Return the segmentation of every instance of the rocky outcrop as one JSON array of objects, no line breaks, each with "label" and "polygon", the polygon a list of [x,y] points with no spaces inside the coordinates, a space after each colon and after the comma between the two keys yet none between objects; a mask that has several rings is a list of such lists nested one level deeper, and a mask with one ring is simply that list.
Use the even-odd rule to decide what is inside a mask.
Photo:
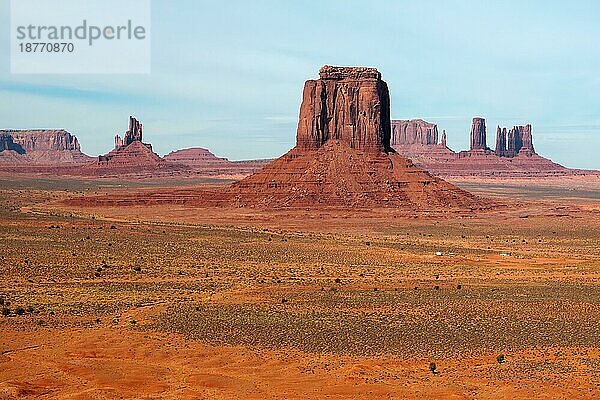
[{"label": "rocky outcrop", "polygon": [[239,206],[290,207],[396,207],[408,211],[463,209],[480,208],[486,204],[480,199],[418,168],[409,160],[390,149],[389,94],[379,72],[372,68],[325,67],[321,71],[319,80],[306,81],[301,107],[296,146],[286,154],[266,166],[259,172],[233,184],[228,193],[234,198],[227,203]]},{"label": "rocky outcrop", "polygon": [[506,145],[507,133],[506,128],[501,128],[499,125],[497,128],[496,139],[495,154],[500,157],[501,157],[506,155]]},{"label": "rocky outcrop", "polygon": [[374,68],[361,68],[325,66],[320,70],[320,79],[305,82],[297,132],[297,146],[303,149],[312,150],[317,149],[331,139],[342,141],[352,148],[367,151],[389,151],[391,134],[389,93],[387,85],[381,78],[381,74]]},{"label": "rocky outcrop", "polygon": [[443,130],[441,142],[441,145],[445,148],[447,148],[447,135],[445,130]]},{"label": "rocky outcrop", "polygon": [[164,156],[164,160],[170,162],[188,166],[195,174],[201,176],[240,179],[258,171],[272,160],[231,161],[226,158],[216,156],[207,149],[201,148],[191,148],[174,151]]},{"label": "rocky outcrop", "polygon": [[65,164],[76,164],[88,162],[92,159],[81,152],[80,146],[76,137],[69,132],[61,129],[62,130],[0,130],[0,163],[4,165],[14,164],[15,166],[46,165],[51,166]]},{"label": "rocky outcrop", "polygon": [[18,154],[24,154],[25,150],[20,145],[15,143],[11,134],[5,132],[1,132],[0,135],[0,152],[7,150],[8,151],[13,151],[17,153]]},{"label": "rocky outcrop", "polygon": [[416,119],[414,120],[391,120],[391,127],[392,131],[391,138],[391,143],[392,147],[398,145],[438,145],[438,129],[436,124],[430,123],[420,119]]},{"label": "rocky outcrop", "polygon": [[[417,147],[413,146],[395,147],[413,161],[416,165],[429,171],[435,175],[446,177],[467,176],[492,177],[543,177],[568,175],[577,173],[536,154],[533,148],[532,131],[532,125],[516,126],[509,130],[498,126],[496,132],[496,147],[494,151],[489,150],[485,144],[485,120],[481,118],[474,118],[471,130],[471,150],[456,153],[445,146],[425,146]],[[441,142],[445,144],[444,134]]]},{"label": "rocky outcrop", "polygon": [[125,134],[123,139],[118,133],[115,137],[115,149],[127,146],[132,143],[137,141],[142,143],[142,124],[135,118],[133,116],[129,116],[129,127]]},{"label": "rocky outcrop", "polygon": [[142,124],[130,115],[129,120],[129,127],[125,134],[123,140],[118,134],[115,138],[115,148],[107,154],[98,156],[96,162],[82,167],[77,170],[74,174],[89,176],[108,176],[134,178],[139,177],[151,177],[175,175],[179,175],[187,173],[189,169],[184,165],[177,163],[171,163],[164,160],[160,156],[153,152],[151,144],[142,142]]},{"label": "rocky outcrop", "polygon": [[475,117],[473,120],[470,135],[470,150],[487,150],[486,131],[486,127],[485,118]]},{"label": "rocky outcrop", "polygon": [[10,136],[14,144],[19,146],[24,153],[35,151],[80,151],[80,146],[76,137],[65,130],[1,130],[0,135]]},{"label": "rocky outcrop", "polygon": [[532,136],[532,124],[528,124],[523,126],[515,126],[507,132],[506,128],[500,128],[498,125],[495,155],[503,157],[515,157],[519,155],[530,156],[535,153]]}]

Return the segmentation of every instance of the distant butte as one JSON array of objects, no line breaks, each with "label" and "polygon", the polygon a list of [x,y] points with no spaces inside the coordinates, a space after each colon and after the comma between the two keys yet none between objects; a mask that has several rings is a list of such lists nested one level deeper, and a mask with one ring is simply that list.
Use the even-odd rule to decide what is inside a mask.
[{"label": "distant butte", "polygon": [[413,160],[415,164],[427,170],[433,174],[444,177],[463,176],[502,177],[540,177],[570,175],[584,172],[566,168],[539,155],[535,152],[533,144],[533,131],[531,123],[509,129],[498,126],[496,132],[496,143],[495,150],[491,150],[487,145],[487,130],[485,118],[475,117],[472,123],[470,135],[470,149],[466,151],[455,152],[448,148],[444,138],[441,144],[437,144],[437,125],[420,120],[392,120],[392,126],[413,126],[417,133],[410,135],[397,135],[396,140],[392,140],[392,147],[401,154]]}]

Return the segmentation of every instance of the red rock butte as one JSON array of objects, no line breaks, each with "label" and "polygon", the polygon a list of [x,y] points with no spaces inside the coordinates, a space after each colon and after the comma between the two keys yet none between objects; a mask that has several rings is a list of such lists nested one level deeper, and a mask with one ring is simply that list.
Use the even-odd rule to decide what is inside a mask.
[{"label": "red rock butte", "polygon": [[389,90],[376,68],[324,66],[320,71],[320,79],[305,82],[299,117],[296,146],[286,154],[270,163],[262,170],[232,185],[228,192],[235,196],[236,204],[240,206],[255,205],[269,207],[322,206],[345,207],[402,207],[413,210],[458,208],[465,209],[482,208],[485,202],[415,166],[412,162],[396,153],[390,146],[391,131]]},{"label": "red rock butte", "polygon": [[446,177],[468,176],[479,177],[541,177],[583,174],[587,171],[572,170],[555,163],[537,154],[534,149],[533,142],[533,129],[531,124],[516,126],[510,129],[497,127],[495,150],[491,150],[487,145],[487,130],[485,118],[475,117],[472,122],[470,134],[470,149],[466,151],[455,152],[447,147],[445,130],[442,135],[441,144],[438,144],[438,130],[437,125],[421,120],[392,120],[393,131],[391,145],[397,152],[410,158],[418,166],[425,169],[435,175]]}]

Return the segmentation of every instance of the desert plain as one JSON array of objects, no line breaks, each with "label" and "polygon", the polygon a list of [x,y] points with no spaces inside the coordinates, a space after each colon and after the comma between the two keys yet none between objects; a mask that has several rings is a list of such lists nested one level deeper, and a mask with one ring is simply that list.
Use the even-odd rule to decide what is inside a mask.
[{"label": "desert plain", "polygon": [[[1,266],[0,290],[0,399],[43,398],[103,399],[360,398],[431,398],[476,399],[535,398],[594,399],[600,394],[600,179],[596,176],[576,176],[529,180],[459,179],[453,183],[495,203],[493,208],[472,212],[411,213],[400,209],[286,208],[275,209],[214,207],[206,208],[185,204],[129,204],[118,199],[201,188],[217,189],[230,181],[212,179],[124,181],[5,176],[1,178],[0,203]],[[98,196],[115,200],[103,206],[71,200]]]}]

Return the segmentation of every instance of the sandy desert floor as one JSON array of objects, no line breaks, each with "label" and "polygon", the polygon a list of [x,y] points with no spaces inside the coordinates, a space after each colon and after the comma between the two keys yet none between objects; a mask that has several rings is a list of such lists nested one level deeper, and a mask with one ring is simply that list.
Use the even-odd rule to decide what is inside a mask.
[{"label": "sandy desert floor", "polygon": [[[101,399],[364,398],[500,399],[510,398],[591,399],[600,397],[600,186],[579,179],[569,182],[458,182],[464,187],[508,206],[476,214],[447,214],[415,216],[392,210],[305,210],[201,209],[184,205],[68,207],[61,201],[86,194],[119,195],[138,191],[169,190],[164,182],[126,184],[103,181],[70,181],[0,177],[0,399],[41,398]],[[205,181],[199,184],[217,186],[218,181]]]}]

